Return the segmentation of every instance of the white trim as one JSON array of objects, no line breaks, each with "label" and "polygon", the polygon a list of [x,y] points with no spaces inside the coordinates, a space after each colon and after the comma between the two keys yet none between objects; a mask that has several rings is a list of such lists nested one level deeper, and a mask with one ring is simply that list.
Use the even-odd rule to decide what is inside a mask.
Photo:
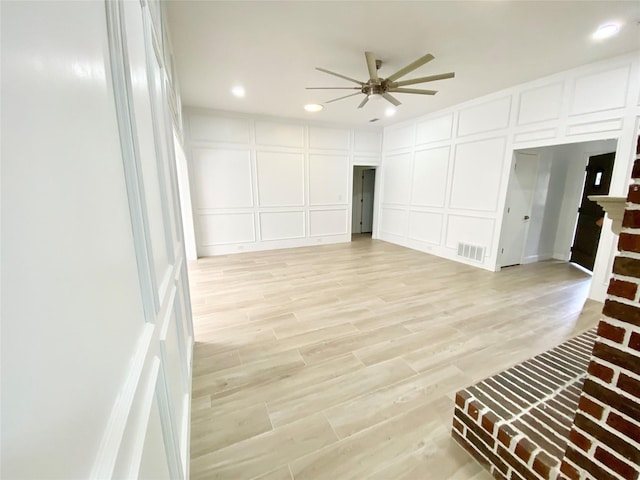
[{"label": "white trim", "polygon": [[135,130],[132,124],[131,107],[129,101],[130,87],[127,74],[128,64],[124,50],[124,40],[122,30],[122,12],[119,2],[105,2],[111,73],[122,154],[122,158],[136,254],[136,259],[140,280],[140,286],[145,314],[145,318],[148,322],[152,321],[158,308],[157,291],[153,266],[149,260],[149,233],[142,206],[144,191],[140,189],[140,171],[137,159],[139,155],[133,134]]},{"label": "white trim", "polygon": [[160,372],[156,386],[156,397],[158,402],[161,425],[163,433],[163,437],[170,473],[170,478],[175,479],[183,479],[187,478],[183,474],[182,463],[177,440],[176,431],[171,399],[169,395],[165,365],[168,365],[166,351],[165,342],[160,342],[160,353],[161,359]]},{"label": "white trim", "polygon": [[111,478],[118,456],[119,449],[122,441],[137,389],[139,387],[141,375],[143,370],[155,329],[154,325],[147,323],[140,338],[123,386],[117,397],[110,414],[89,479],[96,480]]},{"label": "white trim", "polygon": [[147,380],[142,395],[140,411],[141,418],[136,434],[137,437],[134,443],[134,450],[131,456],[132,460],[127,477],[128,478],[138,478],[141,461],[144,450],[146,434],[148,429],[148,423],[151,415],[151,411],[155,395],[155,386],[157,382],[157,378],[159,373],[160,360],[157,356],[153,358]]}]

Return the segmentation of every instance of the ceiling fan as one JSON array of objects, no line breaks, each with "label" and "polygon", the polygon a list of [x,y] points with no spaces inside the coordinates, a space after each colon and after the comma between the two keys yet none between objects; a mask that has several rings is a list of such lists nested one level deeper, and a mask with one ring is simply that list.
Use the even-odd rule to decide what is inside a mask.
[{"label": "ceiling fan", "polygon": [[355,93],[330,100],[324,103],[330,103],[363,93],[365,97],[357,108],[361,108],[374,96],[380,96],[396,106],[402,104],[390,93],[404,93],[428,95],[435,95],[438,91],[409,88],[403,88],[406,86],[444,79],[453,78],[456,74],[452,72],[400,81],[397,80],[434,59],[433,55],[427,54],[414,61],[386,78],[379,77],[377,71],[383,63],[376,59],[372,52],[365,52],[365,56],[370,79],[366,83],[323,68],[315,69],[358,84],[358,87],[307,87],[307,89],[347,89],[360,90]]}]

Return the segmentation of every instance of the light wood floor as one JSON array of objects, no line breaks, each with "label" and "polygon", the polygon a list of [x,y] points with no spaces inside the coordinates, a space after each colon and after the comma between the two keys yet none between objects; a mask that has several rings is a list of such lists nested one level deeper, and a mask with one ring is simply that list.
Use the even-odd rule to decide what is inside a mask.
[{"label": "light wood floor", "polygon": [[602,305],[586,299],[590,277],[567,263],[551,261],[488,272],[376,240],[361,238],[353,243],[205,258],[189,267],[196,336],[194,359],[191,435],[191,478],[196,479],[446,480],[489,479],[489,475],[449,438],[454,392],[516,363],[529,358],[596,324]]}]

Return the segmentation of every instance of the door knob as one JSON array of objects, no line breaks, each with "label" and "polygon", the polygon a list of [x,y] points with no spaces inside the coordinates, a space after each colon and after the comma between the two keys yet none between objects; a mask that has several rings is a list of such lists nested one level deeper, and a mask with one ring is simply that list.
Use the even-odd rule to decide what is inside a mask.
[{"label": "door knob", "polygon": [[524,216],[524,220],[529,220],[530,218],[530,216],[526,215]]}]

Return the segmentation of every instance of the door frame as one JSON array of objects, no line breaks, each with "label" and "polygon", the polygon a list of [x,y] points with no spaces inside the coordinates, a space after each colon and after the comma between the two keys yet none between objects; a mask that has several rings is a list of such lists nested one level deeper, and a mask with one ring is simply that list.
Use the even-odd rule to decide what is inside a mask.
[{"label": "door frame", "polygon": [[374,187],[372,227],[372,239],[378,238],[377,230],[380,192],[380,181],[381,183],[380,165],[376,163],[371,163],[360,162],[351,164],[349,190],[349,215],[348,219],[349,231],[350,236],[357,232],[353,232],[353,214],[354,210],[353,199],[354,192],[353,188],[354,178],[354,172],[356,167],[361,167],[364,169],[371,169],[375,170],[374,177]]}]

